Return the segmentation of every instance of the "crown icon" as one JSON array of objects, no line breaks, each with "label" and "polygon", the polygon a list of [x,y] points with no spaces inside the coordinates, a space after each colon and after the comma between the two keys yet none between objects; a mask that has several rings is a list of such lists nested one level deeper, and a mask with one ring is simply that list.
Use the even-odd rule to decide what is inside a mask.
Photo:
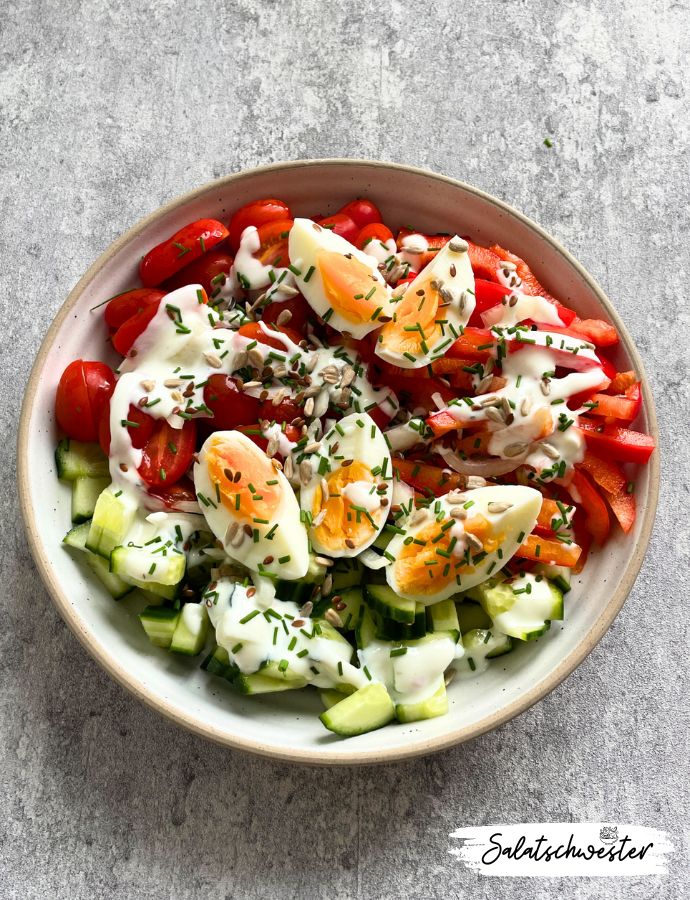
[{"label": "crown icon", "polygon": [[618,835],[617,826],[605,826],[600,829],[600,840],[605,843],[615,843],[618,839]]}]

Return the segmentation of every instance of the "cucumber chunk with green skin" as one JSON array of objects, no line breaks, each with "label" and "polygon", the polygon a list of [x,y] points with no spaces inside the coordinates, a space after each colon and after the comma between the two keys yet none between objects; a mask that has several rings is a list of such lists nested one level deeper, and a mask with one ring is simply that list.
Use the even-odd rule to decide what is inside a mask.
[{"label": "cucumber chunk with green skin", "polygon": [[286,602],[294,602],[300,607],[313,597],[315,584],[303,580],[291,581],[278,579],[276,582],[276,599]]},{"label": "cucumber chunk with green skin", "polygon": [[73,528],[67,533],[63,539],[63,542],[69,546],[81,550],[86,550],[86,544],[90,529],[90,522],[88,521]]},{"label": "cucumber chunk with green skin", "polygon": [[337,594],[350,587],[360,585],[362,580],[363,572],[363,568],[358,559],[352,559],[342,558],[335,561],[334,566],[329,570],[332,577],[332,593]]},{"label": "cucumber chunk with green skin", "polygon": [[455,604],[451,597],[435,604],[426,607],[426,619],[427,629],[430,633],[439,632],[448,632],[452,634],[457,643],[460,636],[460,627]]},{"label": "cucumber chunk with green skin", "polygon": [[189,656],[196,656],[204,647],[208,636],[210,624],[206,603],[187,603],[184,607],[174,633],[170,647],[171,652]]},{"label": "cucumber chunk with green skin", "polygon": [[132,503],[126,502],[123,496],[116,496],[111,486],[103,491],[97,500],[86,545],[87,549],[109,560],[112,550],[117,546],[121,545],[134,520],[136,508]]},{"label": "cucumber chunk with green skin", "polygon": [[393,533],[383,530],[379,532],[379,534],[371,546],[382,551],[386,549],[394,537]]},{"label": "cucumber chunk with green skin", "polygon": [[319,716],[321,721],[327,729],[341,736],[354,736],[370,732],[386,725],[395,718],[395,706],[383,684],[373,683],[358,690]]},{"label": "cucumber chunk with green skin", "polygon": [[476,657],[476,651],[480,650],[485,659],[496,658],[511,651],[514,645],[514,639],[510,636],[491,629],[475,628],[463,634],[463,644],[467,655]]},{"label": "cucumber chunk with green skin", "polygon": [[239,669],[235,664],[230,662],[228,651],[219,645],[215,645],[211,652],[208,654],[199,667],[216,676],[226,678],[231,682],[239,673]]},{"label": "cucumber chunk with green skin", "polygon": [[326,711],[345,699],[347,695],[340,691],[333,689],[327,689],[319,688],[318,692]]},{"label": "cucumber chunk with green skin", "polygon": [[395,715],[399,722],[406,723],[428,719],[448,714],[448,702],[444,680],[442,676],[439,685],[434,694],[426,700],[416,703],[396,703],[395,708]]},{"label": "cucumber chunk with green skin", "polygon": [[181,611],[162,606],[148,606],[141,612],[139,617],[151,643],[164,649],[169,649],[172,642],[173,636],[181,616]]},{"label": "cucumber chunk with green skin", "polygon": [[389,641],[412,640],[424,637],[427,632],[426,623],[427,619],[426,608],[423,603],[416,602],[415,622],[409,624],[398,622],[392,619],[384,617],[378,612],[374,614],[376,625],[376,635],[378,639]]},{"label": "cucumber chunk with green skin", "polygon": [[[113,549],[110,556],[110,571],[147,589],[149,584],[149,578],[157,585],[177,585],[184,577],[186,566],[186,558],[184,554],[170,551],[166,557],[159,553],[153,553],[145,548],[118,546]],[[138,577],[139,573],[144,575],[143,579]]]},{"label": "cucumber chunk with green skin", "polygon": [[118,576],[110,572],[109,563],[101,557],[86,550],[87,560],[93,571],[114,599],[118,600],[135,590],[133,586],[127,583]]},{"label": "cucumber chunk with green skin", "polygon": [[480,604],[471,602],[464,602],[456,604],[456,610],[460,631],[462,635],[474,629],[487,629],[491,627],[492,623],[491,619]]},{"label": "cucumber chunk with green skin", "polygon": [[535,574],[541,574],[554,583],[559,590],[564,594],[570,591],[572,570],[570,568],[542,563],[537,563],[531,571]]},{"label": "cucumber chunk with green skin", "polygon": [[109,476],[102,477],[78,476],[72,483],[71,519],[74,524],[83,523],[92,518],[98,498],[105,488],[109,486],[111,480]]},{"label": "cucumber chunk with green skin", "polygon": [[280,667],[280,662],[270,661],[265,667],[254,673],[248,675],[240,674],[235,677],[233,683],[242,694],[249,695],[282,691],[301,688],[307,685],[307,679],[291,671],[289,667],[283,671]]},{"label": "cucumber chunk with green skin", "polygon": [[142,582],[127,577],[126,582],[132,586],[140,589],[146,594],[155,595],[158,601],[152,600],[151,605],[156,605],[165,601],[176,601],[181,596],[182,586],[182,581],[175,585],[167,585],[150,582]]},{"label": "cucumber chunk with green skin", "polygon": [[416,613],[416,600],[401,598],[389,585],[366,584],[365,589],[365,596],[370,607],[383,616],[407,624],[414,624]]},{"label": "cucumber chunk with green skin", "polygon": [[371,613],[367,606],[363,604],[360,608],[358,619],[355,629],[355,637],[357,649],[360,650],[364,649],[372,643],[376,638],[376,625]]},{"label": "cucumber chunk with green skin", "polygon": [[508,582],[494,583],[492,579],[477,586],[482,606],[500,632],[525,641],[530,641],[542,636],[549,629],[552,620],[559,620],[563,618],[563,594],[554,584],[543,577],[527,573],[521,578],[512,579]]},{"label": "cucumber chunk with green skin", "polygon": [[65,480],[73,481],[80,477],[91,477],[96,478],[109,477],[109,462],[108,458],[98,443],[85,443],[67,438],[60,441],[55,452],[55,458],[58,478]]}]

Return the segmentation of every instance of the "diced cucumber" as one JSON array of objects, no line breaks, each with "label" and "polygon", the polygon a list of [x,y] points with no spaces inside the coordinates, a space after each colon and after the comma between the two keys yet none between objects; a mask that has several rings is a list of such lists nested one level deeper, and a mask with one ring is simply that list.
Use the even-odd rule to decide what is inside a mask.
[{"label": "diced cucumber", "polygon": [[363,572],[363,568],[358,559],[352,559],[342,558],[335,561],[334,566],[329,570],[333,580],[332,589],[334,594],[340,593],[347,588],[361,584]]},{"label": "diced cucumber", "polygon": [[394,534],[383,529],[379,533],[372,545],[375,548],[382,551],[386,549],[393,538]]},{"label": "diced cucumber", "polygon": [[444,600],[431,605],[426,608],[426,618],[427,630],[432,633],[441,631],[453,633],[456,643],[460,636],[460,627],[457,613],[454,601],[450,598]]},{"label": "diced cucumber", "polygon": [[553,583],[542,577],[527,573],[521,578],[505,583],[493,583],[493,578],[477,586],[477,590],[484,610],[491,618],[495,626],[500,632],[525,641],[534,640],[549,630],[551,621],[563,618],[563,594]]},{"label": "diced cucumber", "polygon": [[338,610],[338,614],[342,620],[345,631],[353,630],[358,620],[360,609],[364,601],[361,587],[350,587],[339,592],[336,596],[340,596],[340,603],[345,604],[345,608]]},{"label": "diced cucumber", "polygon": [[157,606],[159,602],[168,601],[175,601],[180,597],[182,589],[182,581],[175,585],[166,585],[153,582],[142,582],[131,578],[127,578],[127,583],[142,590],[146,594],[150,594],[161,599],[157,602],[152,600],[150,604]]},{"label": "diced cucumber", "polygon": [[[514,643],[512,637],[492,630],[480,628],[476,628],[469,631],[463,635],[463,644],[465,649],[469,654],[479,648],[486,659],[496,658],[509,652],[513,649]],[[490,648],[485,651],[486,647]]]},{"label": "diced cucumber", "polygon": [[303,580],[290,581],[280,579],[276,581],[276,598],[281,601],[294,602],[300,607],[312,597],[314,589],[314,584]]},{"label": "diced cucumber", "polygon": [[541,574],[554,583],[564,595],[571,590],[571,579],[572,571],[570,568],[544,563],[537,563],[531,571],[535,574]]},{"label": "diced cucumber", "polygon": [[109,476],[109,463],[108,458],[98,443],[85,443],[67,438],[60,441],[55,452],[55,456],[58,478],[73,481],[80,477],[92,477],[97,478]]},{"label": "diced cucumber", "polygon": [[333,689],[327,689],[319,688],[318,692],[326,710],[330,709],[338,703],[344,700],[347,695],[340,691]]},{"label": "diced cucumber", "polygon": [[236,676],[233,683],[241,693],[248,695],[281,691],[301,688],[307,685],[307,679],[287,668],[282,672],[279,662],[270,661],[267,666],[252,674],[240,674]]},{"label": "diced cucumber", "polygon": [[365,589],[366,598],[370,607],[385,617],[411,625],[415,621],[416,611],[416,600],[401,598],[389,585],[366,584]]},{"label": "diced cucumber", "polygon": [[360,650],[364,649],[372,643],[376,638],[376,627],[374,619],[368,607],[364,603],[360,608],[358,619],[355,629],[355,637],[357,649]]},{"label": "diced cucumber", "polygon": [[354,651],[351,644],[343,634],[329,622],[325,619],[317,618],[313,618],[309,620],[312,624],[312,628],[317,624],[320,632],[319,638],[334,641],[349,649],[349,655],[346,660],[349,662]]},{"label": "diced cucumber", "polygon": [[301,580],[314,584],[323,584],[328,571],[327,567],[323,566],[316,562],[316,554],[312,552],[309,555],[309,563],[307,572]]},{"label": "diced cucumber", "polygon": [[377,611],[375,615],[377,638],[384,640],[412,640],[424,637],[427,632],[426,625],[426,608],[423,603],[417,602],[415,612],[415,621],[409,624],[398,622],[392,619],[384,617]]},{"label": "diced cucumber", "polygon": [[395,708],[395,715],[399,722],[406,723],[442,716],[448,713],[448,702],[444,680],[442,675],[438,688],[428,699],[417,703],[396,703]]},{"label": "diced cucumber", "polygon": [[[151,577],[151,581],[159,585],[176,585],[184,578],[186,563],[186,558],[184,554],[170,551],[166,557],[159,553],[152,553],[146,548],[118,546],[112,550],[110,558],[110,571],[129,580],[136,581],[137,585],[147,588],[149,581],[147,575]],[[145,576],[139,579],[140,574]]]},{"label": "diced cucumber", "polygon": [[111,482],[110,476],[101,477],[79,476],[72,482],[71,518],[73,523],[83,523],[92,518],[98,498],[103,491]]},{"label": "diced cucumber", "polygon": [[239,670],[236,664],[230,662],[228,651],[223,647],[219,645],[215,645],[213,649],[204,660],[199,667],[214,675],[225,678],[231,682],[239,673]]},{"label": "diced cucumber", "polygon": [[373,683],[358,690],[322,714],[319,718],[326,728],[335,733],[344,736],[353,736],[363,734],[382,727],[389,723],[395,717],[395,707],[384,685],[379,683]]},{"label": "diced cucumber", "polygon": [[181,616],[181,611],[162,606],[147,606],[140,614],[140,620],[152,644],[165,649],[169,649],[172,642],[173,636]]},{"label": "diced cucumber", "polygon": [[460,630],[462,635],[476,628],[487,629],[491,627],[492,621],[480,604],[467,601],[456,605],[456,609]]},{"label": "diced cucumber", "polygon": [[90,528],[90,522],[85,522],[71,529],[65,536],[62,542],[76,549],[86,550],[86,544]]},{"label": "diced cucumber", "polygon": [[109,559],[113,549],[122,544],[125,535],[133,523],[136,511],[134,504],[127,502],[123,496],[116,496],[111,487],[107,488],[102,492],[97,501],[86,546],[92,552]]},{"label": "diced cucumber", "polygon": [[93,571],[103,584],[114,599],[118,600],[132,592],[134,588],[116,575],[110,572],[108,562],[101,557],[86,550],[87,560]]},{"label": "diced cucumber", "polygon": [[173,636],[170,648],[171,652],[189,656],[196,656],[203,648],[207,639],[210,625],[208,613],[205,603],[188,603],[184,606]]}]

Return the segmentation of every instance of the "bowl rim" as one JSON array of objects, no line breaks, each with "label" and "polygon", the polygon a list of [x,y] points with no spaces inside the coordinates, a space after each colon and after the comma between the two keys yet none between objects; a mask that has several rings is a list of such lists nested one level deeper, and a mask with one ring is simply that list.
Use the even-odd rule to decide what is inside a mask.
[{"label": "bowl rim", "polygon": [[[114,241],[93,263],[71,291],[52,322],[41,344],[26,385],[19,422],[17,442],[17,477],[19,502],[29,548],[43,583],[66,624],[88,653],[114,680],[145,705],[187,731],[223,746],[282,761],[310,765],[368,765],[397,762],[438,752],[485,734],[523,713],[552,691],[581,664],[603,637],[622,607],[638,575],[652,534],[658,498],[660,477],[659,432],[652,393],[640,355],[617,311],[593,277],[554,237],[532,220],[508,204],[479,189],[453,178],[415,167],[377,160],[329,158],[279,162],[240,171],[203,184],[175,198],[143,218]],[[646,511],[632,556],[617,589],[595,623],[558,667],[523,696],[483,719],[440,736],[379,751],[342,751],[325,755],[318,751],[283,748],[230,735],[179,710],[167,699],[158,696],[134,677],[92,637],[58,582],[40,540],[29,490],[29,432],[38,383],[48,355],[65,320],[83,292],[107,263],[141,232],[171,212],[210,192],[221,190],[258,174],[281,172],[287,173],[316,166],[329,167],[371,168],[406,173],[460,189],[492,205],[523,224],[560,256],[576,272],[596,298],[618,331],[620,339],[642,383],[642,392],[649,433],[654,437],[657,447],[648,464],[649,475]]]}]

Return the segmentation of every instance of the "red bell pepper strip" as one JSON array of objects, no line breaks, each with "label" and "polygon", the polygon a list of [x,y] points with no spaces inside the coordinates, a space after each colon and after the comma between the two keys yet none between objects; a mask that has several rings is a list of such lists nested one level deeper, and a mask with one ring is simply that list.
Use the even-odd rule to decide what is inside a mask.
[{"label": "red bell pepper strip", "polygon": [[444,474],[440,468],[404,459],[392,459],[393,468],[399,473],[400,480],[413,487],[426,497],[433,495],[438,496],[444,495],[451,490],[464,488],[466,478],[458,473]]},{"label": "red bell pepper strip", "polygon": [[228,230],[219,221],[212,219],[202,219],[187,225],[172,236],[155,247],[145,256],[140,265],[140,276],[144,287],[155,287],[178,272],[185,266],[195,260],[222,240],[228,236]]},{"label": "red bell pepper strip", "polygon": [[[474,392],[474,387],[471,374],[462,371],[461,372],[450,375],[450,384],[453,389],[469,392]],[[490,386],[487,388],[486,393],[496,392],[506,386],[508,380],[501,376],[493,376]]]},{"label": "red bell pepper strip", "polygon": [[605,417],[612,417],[628,423],[633,421],[636,417],[639,411],[640,402],[636,399],[625,397],[615,397],[602,393],[596,393],[591,395],[590,400],[586,402],[588,406],[588,411],[590,415]]},{"label": "red bell pepper strip", "polygon": [[446,411],[439,411],[431,416],[426,420],[426,424],[433,430],[434,434],[437,438],[457,429],[463,427],[463,423],[455,418]]},{"label": "red bell pepper strip", "polygon": [[609,492],[615,494],[625,490],[628,482],[616,461],[602,459],[586,449],[583,462],[575,465],[587,471],[597,484]]},{"label": "red bell pepper strip", "polygon": [[489,358],[491,348],[495,346],[497,338],[489,329],[467,327],[464,332],[447,350],[446,357],[453,358],[483,362]]},{"label": "red bell pepper strip", "polygon": [[456,397],[456,393],[436,378],[413,379],[392,375],[387,375],[380,381],[388,386],[399,396],[413,408],[424,407],[427,415],[438,409],[432,395],[439,393],[445,404]]},{"label": "red bell pepper strip", "polygon": [[628,493],[626,489],[615,494],[603,491],[604,495],[608,502],[624,532],[628,533],[634,523],[636,515],[636,502],[633,492]]},{"label": "red bell pepper strip", "polygon": [[637,382],[627,389],[625,393],[627,398],[633,401],[635,404],[633,419],[634,420],[641,411],[642,403],[641,382]]},{"label": "red bell pepper strip", "polygon": [[475,279],[479,278],[486,281],[498,282],[498,277],[497,273],[500,266],[501,258],[490,249],[477,245],[465,237],[468,244],[468,255]]},{"label": "red bell pepper strip", "polygon": [[567,327],[548,325],[543,326],[543,330],[559,333],[589,342],[599,347],[609,346],[618,342],[619,338],[614,327],[602,320],[580,320],[576,315]]},{"label": "red bell pepper strip", "polygon": [[495,282],[483,279],[475,278],[475,307],[467,325],[479,328],[483,328],[483,322],[481,316],[482,313],[500,304],[503,297],[511,293],[511,289]]},{"label": "red bell pepper strip", "polygon": [[655,448],[654,438],[645,434],[614,426],[605,425],[602,432],[597,430],[602,426],[591,420],[580,416],[578,425],[584,436],[587,448],[600,457],[605,459],[642,464],[646,464]]},{"label": "red bell pepper strip", "polygon": [[581,554],[581,549],[576,543],[568,544],[557,541],[551,541],[535,534],[530,534],[525,539],[514,555],[518,557],[571,568],[575,567]]},{"label": "red bell pepper strip", "polygon": [[600,546],[604,546],[608,536],[610,525],[608,510],[604,501],[589,476],[583,471],[576,469],[567,489],[574,501],[582,507],[586,515],[586,527]]},{"label": "red bell pepper strip", "polygon": [[517,274],[523,283],[520,289],[523,293],[540,296],[552,301],[556,302],[554,298],[545,290],[536,278],[529,267],[526,262],[516,255],[506,250],[495,244],[490,246],[490,251],[497,255],[500,260],[513,262],[516,266]]},{"label": "red bell pepper strip", "polygon": [[613,378],[609,387],[605,392],[614,395],[620,395],[627,392],[627,390],[635,384],[636,380],[636,375],[634,370],[622,373],[619,373]]},{"label": "red bell pepper strip", "polygon": [[590,548],[591,548],[592,538],[586,527],[586,515],[582,509],[576,507],[575,513],[573,517],[573,533],[577,544],[582,548],[582,552],[574,569],[574,574],[579,574],[584,568]]}]

